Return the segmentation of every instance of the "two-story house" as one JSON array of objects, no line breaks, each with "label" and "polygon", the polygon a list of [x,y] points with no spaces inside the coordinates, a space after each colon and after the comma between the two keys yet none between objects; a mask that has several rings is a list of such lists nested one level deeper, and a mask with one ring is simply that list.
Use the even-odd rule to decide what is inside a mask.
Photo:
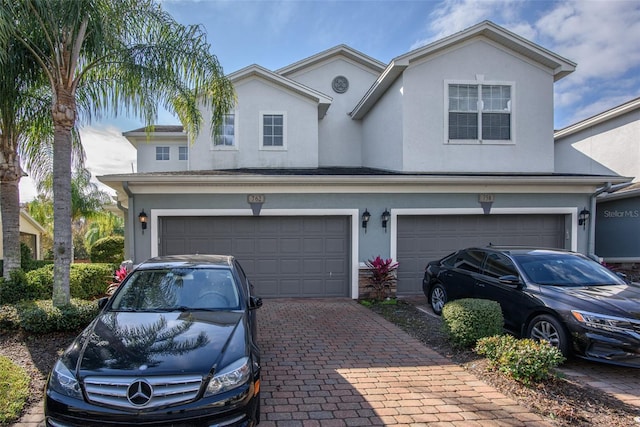
[{"label": "two-story house", "polygon": [[123,134],[138,150],[138,173],[102,176],[99,180],[116,190],[127,221],[126,252],[136,263],[155,255],[186,253],[229,253],[238,257],[263,297],[360,297],[359,281],[364,262],[379,255],[399,261],[397,293],[403,295],[420,293],[425,263],[468,245],[509,244],[558,247],[587,252],[590,236],[585,210],[598,188],[627,180],[614,173],[581,174],[557,173],[554,165],[553,84],[576,69],[574,63],[492,23],[483,22],[464,31],[399,56],[386,65],[343,44],[272,72],[255,64],[228,75],[237,92],[237,104],[213,139],[208,128],[190,142],[180,128],[157,126],[149,141],[143,128]]}]

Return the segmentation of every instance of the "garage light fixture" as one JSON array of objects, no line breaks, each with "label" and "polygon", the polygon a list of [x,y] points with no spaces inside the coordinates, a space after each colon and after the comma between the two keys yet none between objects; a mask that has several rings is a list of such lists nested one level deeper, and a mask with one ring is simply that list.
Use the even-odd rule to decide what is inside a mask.
[{"label": "garage light fixture", "polygon": [[362,215],[362,228],[364,228],[366,234],[367,224],[371,217],[371,215],[366,208]]},{"label": "garage light fixture", "polygon": [[386,234],[387,230],[387,226],[388,222],[389,221],[391,216],[389,211],[387,210],[389,209],[385,209],[381,216],[382,222],[382,226],[384,229]]},{"label": "garage light fixture", "polygon": [[144,234],[144,231],[147,227],[147,221],[148,217],[143,208],[143,210],[139,213],[138,217],[140,224]]},{"label": "garage light fixture", "polygon": [[586,227],[586,224],[590,217],[590,211],[585,208],[587,207],[584,207],[580,212],[578,216],[578,225],[582,225],[583,227],[583,231]]}]

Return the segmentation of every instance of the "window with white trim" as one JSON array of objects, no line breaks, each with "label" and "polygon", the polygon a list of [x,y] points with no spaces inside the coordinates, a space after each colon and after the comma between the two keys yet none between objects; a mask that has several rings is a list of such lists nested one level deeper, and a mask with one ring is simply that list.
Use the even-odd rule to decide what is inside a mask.
[{"label": "window with white trim", "polygon": [[284,114],[262,114],[262,144],[263,148],[280,147],[284,147],[285,140],[284,136],[285,124],[285,119]]},{"label": "window with white trim", "polygon": [[214,137],[213,144],[216,147],[231,147],[235,146],[235,114],[231,113],[232,114],[225,114],[221,125],[216,133]]},{"label": "window with white trim", "polygon": [[156,160],[159,161],[166,161],[170,160],[170,147],[166,146],[160,146],[156,147]]},{"label": "window with white trim", "polygon": [[512,85],[507,84],[471,83],[449,83],[448,88],[448,142],[481,142],[486,141],[507,142],[512,140]]},{"label": "window with white trim", "polygon": [[182,161],[187,161],[188,159],[188,147],[186,146],[179,146],[178,149],[178,159]]}]

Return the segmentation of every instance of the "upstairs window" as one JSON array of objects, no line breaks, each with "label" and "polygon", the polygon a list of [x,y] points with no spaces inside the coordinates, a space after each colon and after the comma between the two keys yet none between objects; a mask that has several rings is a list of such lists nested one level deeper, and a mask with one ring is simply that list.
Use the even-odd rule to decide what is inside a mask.
[{"label": "upstairs window", "polygon": [[235,146],[235,114],[226,114],[223,118],[222,124],[218,129],[214,138],[214,147],[231,147]]},{"label": "upstairs window", "polygon": [[449,142],[455,142],[512,141],[512,85],[488,84],[482,84],[448,84],[448,136]]},{"label": "upstairs window", "polygon": [[186,146],[182,146],[178,147],[178,159],[182,161],[184,161],[188,160],[188,147]]},{"label": "upstairs window", "polygon": [[283,114],[262,114],[262,135],[263,147],[267,148],[272,147],[284,147],[284,136],[285,118]]},{"label": "upstairs window", "polygon": [[170,147],[166,146],[160,146],[156,147],[156,160],[159,161],[166,161],[170,160]]}]

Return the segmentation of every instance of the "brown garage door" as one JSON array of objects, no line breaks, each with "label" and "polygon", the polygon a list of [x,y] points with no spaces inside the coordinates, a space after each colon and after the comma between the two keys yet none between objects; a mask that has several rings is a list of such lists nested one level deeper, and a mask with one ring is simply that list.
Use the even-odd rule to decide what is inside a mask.
[{"label": "brown garage door", "polygon": [[161,218],[160,254],[210,253],[235,255],[256,287],[256,293],[263,297],[348,297],[350,288],[350,246],[349,242],[350,224],[347,217],[165,217]]},{"label": "brown garage door", "polygon": [[440,258],[458,249],[471,246],[484,246],[491,243],[495,245],[514,245],[559,248],[565,248],[564,228],[565,220],[564,215],[497,215],[419,216],[398,216],[397,258],[399,262],[398,277],[398,295],[422,294],[422,280],[426,263]]}]

